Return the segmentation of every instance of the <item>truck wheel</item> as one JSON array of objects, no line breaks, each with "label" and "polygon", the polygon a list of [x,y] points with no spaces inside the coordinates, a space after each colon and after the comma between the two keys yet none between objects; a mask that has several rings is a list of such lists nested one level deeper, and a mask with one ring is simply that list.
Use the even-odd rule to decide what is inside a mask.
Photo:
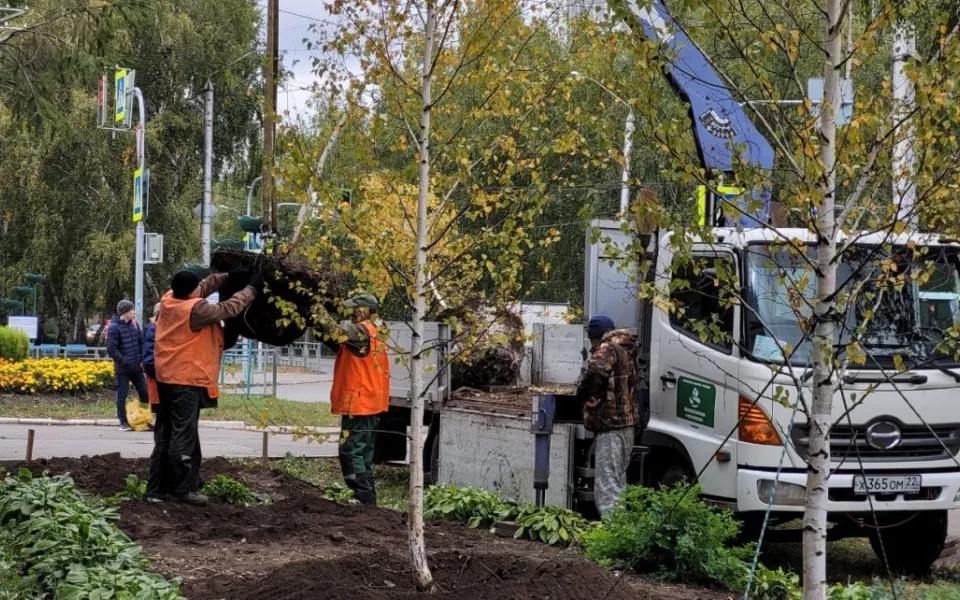
[{"label": "truck wheel", "polygon": [[689,466],[682,462],[674,462],[667,465],[660,473],[656,480],[657,484],[662,487],[672,487],[679,483],[686,483],[692,481],[694,476]]},{"label": "truck wheel", "polygon": [[[947,534],[947,511],[922,511],[914,514],[913,518],[906,516],[899,518],[890,527],[872,531],[870,538],[871,547],[882,563],[884,554],[891,570],[896,573],[907,575],[924,575],[928,573],[932,565],[939,557],[944,548]],[[881,535],[883,543],[882,551],[880,541]],[[880,526],[884,527],[883,520]]]}]

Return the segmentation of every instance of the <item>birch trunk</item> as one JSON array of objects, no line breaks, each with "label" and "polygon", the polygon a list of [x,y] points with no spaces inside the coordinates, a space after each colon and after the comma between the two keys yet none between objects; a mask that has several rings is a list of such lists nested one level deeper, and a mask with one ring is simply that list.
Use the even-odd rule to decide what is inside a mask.
[{"label": "birch trunk", "polygon": [[[319,158],[315,173],[317,180],[322,176],[327,160],[331,150],[335,145],[339,137],[341,131],[347,120],[348,114],[348,109],[345,109],[333,130],[324,149]],[[308,191],[310,199],[310,204],[304,204],[300,207],[296,223],[290,244],[295,247],[298,243],[304,226],[312,208],[311,204],[315,204],[315,192],[312,185]]]},{"label": "birch trunk", "polygon": [[426,282],[428,231],[427,212],[430,189],[430,169],[429,144],[431,105],[431,82],[433,67],[433,51],[437,15],[434,0],[426,0],[426,17],[421,92],[422,102],[419,137],[419,182],[416,223],[416,239],[415,272],[413,296],[414,309],[412,321],[413,328],[410,367],[410,385],[411,407],[410,428],[412,436],[410,455],[410,493],[408,523],[409,544],[413,566],[419,589],[433,593],[435,586],[427,561],[424,533],[423,503],[424,481],[422,464],[424,443],[422,427],[424,415],[423,377],[421,368],[423,347],[424,323],[426,312]]},{"label": "birch trunk", "polygon": [[841,0],[827,0],[827,47],[828,55],[824,73],[824,101],[821,116],[821,140],[820,157],[824,171],[821,187],[823,199],[816,221],[818,236],[816,263],[819,271],[817,279],[815,314],[817,318],[813,340],[813,360],[812,397],[809,434],[810,438],[803,534],[803,600],[824,600],[826,596],[826,559],[828,482],[830,471],[829,432],[834,391],[832,381],[833,341],[835,332],[834,311],[834,297],[837,285],[837,266],[835,261],[837,250],[837,226],[835,213],[836,113],[839,105],[838,82],[842,62],[841,45],[842,18]]}]

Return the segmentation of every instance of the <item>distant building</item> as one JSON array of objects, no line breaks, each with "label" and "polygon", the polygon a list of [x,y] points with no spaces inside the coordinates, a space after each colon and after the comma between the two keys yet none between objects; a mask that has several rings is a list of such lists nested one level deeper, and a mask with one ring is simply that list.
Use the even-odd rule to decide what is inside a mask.
[{"label": "distant building", "polygon": [[570,20],[585,15],[589,15],[596,20],[604,20],[608,15],[609,11],[609,7],[606,0],[567,0],[567,19]]}]

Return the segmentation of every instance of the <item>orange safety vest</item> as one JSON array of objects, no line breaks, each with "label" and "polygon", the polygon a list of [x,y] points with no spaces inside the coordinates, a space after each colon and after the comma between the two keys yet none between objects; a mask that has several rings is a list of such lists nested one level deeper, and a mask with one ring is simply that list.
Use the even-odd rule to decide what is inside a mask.
[{"label": "orange safety vest", "polygon": [[157,380],[163,383],[207,388],[210,398],[219,398],[218,380],[224,344],[223,328],[218,323],[205,327],[197,333],[190,328],[190,315],[197,302],[207,302],[203,297],[181,300],[174,298],[171,292],[167,292],[161,300],[161,310],[156,322],[155,365]]},{"label": "orange safety vest", "polygon": [[390,387],[390,364],[386,345],[378,337],[378,329],[371,321],[364,321],[357,324],[366,329],[370,337],[370,351],[365,357],[357,357],[344,343],[340,346],[335,363],[333,381],[330,399],[332,413],[351,416],[368,416],[388,411]]}]

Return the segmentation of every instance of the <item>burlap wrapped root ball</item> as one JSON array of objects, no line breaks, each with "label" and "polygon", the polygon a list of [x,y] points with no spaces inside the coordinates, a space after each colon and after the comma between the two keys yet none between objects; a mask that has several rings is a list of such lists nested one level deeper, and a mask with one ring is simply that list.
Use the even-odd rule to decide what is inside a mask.
[{"label": "burlap wrapped root ball", "polygon": [[[266,291],[258,294],[252,304],[239,316],[225,323],[225,346],[229,348],[234,344],[239,336],[276,346],[288,345],[302,337],[308,328],[314,325],[312,314],[315,303],[320,302],[332,313],[336,308],[335,300],[340,294],[340,279],[332,268],[312,269],[306,259],[298,256],[257,254],[245,251],[219,249],[211,257],[211,269],[217,272],[229,272],[238,269],[246,269],[259,275],[263,279]],[[220,292],[220,301],[226,300],[248,284],[243,277],[232,279]],[[293,313],[283,312],[285,307]]]}]

